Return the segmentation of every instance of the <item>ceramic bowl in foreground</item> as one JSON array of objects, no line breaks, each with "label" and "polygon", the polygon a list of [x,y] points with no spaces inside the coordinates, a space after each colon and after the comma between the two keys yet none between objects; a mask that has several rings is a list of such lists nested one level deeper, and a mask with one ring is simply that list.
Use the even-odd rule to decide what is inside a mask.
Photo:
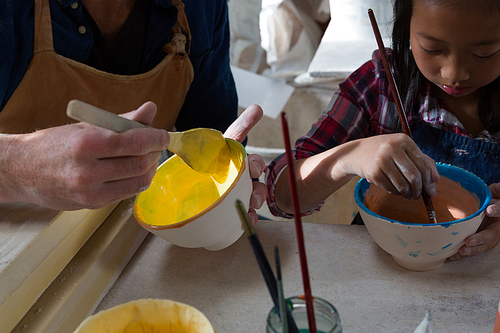
[{"label": "ceramic bowl in foreground", "polygon": [[248,207],[252,190],[252,183],[249,173],[245,148],[238,142],[230,139],[226,139],[231,151],[231,166],[227,180],[223,183],[216,182],[212,177],[200,173],[192,169],[175,155],[171,157],[159,167],[149,188],[137,196],[134,206],[134,215],[138,223],[147,230],[175,245],[190,248],[205,248],[209,250],[220,250],[233,244],[243,233],[241,221],[235,208],[235,202],[238,198]]},{"label": "ceramic bowl in foreground", "polygon": [[465,238],[477,231],[485,215],[485,210],[491,200],[491,193],[487,185],[477,176],[463,169],[450,165],[437,163],[437,169],[440,175],[459,183],[461,187],[469,192],[479,200],[479,209],[474,213],[464,218],[449,222],[430,224],[426,221],[422,223],[407,223],[387,218],[377,214],[367,208],[364,202],[366,192],[371,185],[365,179],[361,179],[357,184],[354,192],[355,200],[362,218],[370,235],[381,248],[393,256],[394,260],[400,265],[408,269],[420,271],[431,270],[440,267],[446,259],[456,253],[464,243]]},{"label": "ceramic bowl in foreground", "polygon": [[135,332],[196,333],[216,333],[211,323],[204,314],[192,306],[170,300],[156,299],[141,299],[128,302],[97,313],[86,318],[73,333],[124,333]]}]

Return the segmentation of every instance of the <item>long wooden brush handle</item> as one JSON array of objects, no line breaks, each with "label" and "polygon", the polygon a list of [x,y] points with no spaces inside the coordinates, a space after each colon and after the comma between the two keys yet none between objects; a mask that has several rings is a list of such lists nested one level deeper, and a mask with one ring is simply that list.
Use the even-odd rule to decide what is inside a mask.
[{"label": "long wooden brush handle", "polygon": [[[403,131],[406,134],[413,139],[413,138],[406,116],[401,100],[397,86],[396,86],[391,68],[389,64],[388,58],[378,26],[372,9],[368,9],[368,13],[378,46],[383,64],[389,83],[396,106]],[[437,223],[436,216],[432,201],[429,195],[424,191],[422,191],[422,198],[426,208],[430,223]]]},{"label": "long wooden brush handle", "polygon": [[285,148],[285,153],[287,161],[287,167],[294,214],[295,226],[297,237],[297,241],[298,245],[304,291],[309,330],[310,333],[317,333],[316,323],[314,310],[313,299],[310,283],[306,252],[301,219],[300,207],[294,169],[292,152],[286,114],[282,111],[281,116],[282,129]]}]

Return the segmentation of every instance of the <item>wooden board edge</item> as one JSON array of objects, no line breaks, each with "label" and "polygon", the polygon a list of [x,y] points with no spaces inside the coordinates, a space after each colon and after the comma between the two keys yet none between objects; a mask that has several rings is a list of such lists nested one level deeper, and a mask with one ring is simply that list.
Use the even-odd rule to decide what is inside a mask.
[{"label": "wooden board edge", "polygon": [[19,332],[28,333],[33,332],[56,333],[62,332],[66,333],[74,331],[84,318],[93,312],[145,238],[148,232],[137,224],[128,212],[127,202],[120,204],[92,236],[71,261],[19,322],[12,332]]},{"label": "wooden board edge", "polygon": [[118,204],[115,204],[96,210],[65,211],[58,215],[30,244],[18,257],[5,268],[0,276],[2,287],[0,294],[0,320],[1,324],[0,332],[9,332],[27,312],[37,299],[59,274]]}]

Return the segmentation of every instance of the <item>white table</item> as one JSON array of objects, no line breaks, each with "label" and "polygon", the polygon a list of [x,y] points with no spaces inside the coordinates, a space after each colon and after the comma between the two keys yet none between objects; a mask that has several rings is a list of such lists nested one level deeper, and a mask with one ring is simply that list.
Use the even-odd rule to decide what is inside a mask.
[{"label": "white table", "polygon": [[[449,261],[436,270],[424,272],[414,272],[398,266],[391,257],[374,243],[364,226],[335,225],[304,223],[304,233],[313,295],[323,298],[331,302],[338,310],[344,326],[344,333],[363,332],[412,333],[425,316],[426,310],[430,310],[439,332],[491,333],[500,296],[500,246],[486,254],[453,262]],[[265,320],[272,302],[248,241],[244,236],[231,246],[221,251],[213,252],[202,249],[188,249],[175,246],[153,235],[149,235],[98,307],[98,311],[138,298],[159,298],[176,300],[196,307],[206,315],[220,333],[265,332]],[[279,246],[281,258],[285,295],[289,296],[303,294],[303,288],[294,225],[291,221],[260,221],[256,227],[257,234],[265,250],[272,267],[274,267],[273,246]]]}]

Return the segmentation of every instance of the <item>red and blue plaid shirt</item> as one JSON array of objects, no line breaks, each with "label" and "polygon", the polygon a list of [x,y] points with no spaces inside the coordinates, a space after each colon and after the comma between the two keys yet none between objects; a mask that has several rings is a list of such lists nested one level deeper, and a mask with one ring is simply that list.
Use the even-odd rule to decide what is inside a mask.
[{"label": "red and blue plaid shirt", "polygon": [[[318,120],[306,135],[298,139],[293,150],[294,160],[303,159],[322,152],[349,141],[376,135],[392,133],[398,122],[398,115],[381,59],[378,51],[374,51],[372,60],[368,61],[352,74],[343,82]],[[442,99],[438,99],[431,91],[431,84],[427,83],[420,95],[420,107],[418,113],[408,115],[408,122],[410,126],[414,123],[422,121],[436,128],[469,137],[470,136],[460,122],[447,108]],[[289,218],[294,217],[282,211],[276,206],[274,194],[277,180],[286,167],[286,158],[284,154],[277,157],[268,167],[266,173],[266,178],[268,186],[268,206],[273,215]],[[486,131],[482,131],[476,138],[499,143],[499,138],[491,135]],[[309,214],[320,209],[321,205],[304,214]],[[388,49],[388,57],[392,60],[392,52]]]}]

